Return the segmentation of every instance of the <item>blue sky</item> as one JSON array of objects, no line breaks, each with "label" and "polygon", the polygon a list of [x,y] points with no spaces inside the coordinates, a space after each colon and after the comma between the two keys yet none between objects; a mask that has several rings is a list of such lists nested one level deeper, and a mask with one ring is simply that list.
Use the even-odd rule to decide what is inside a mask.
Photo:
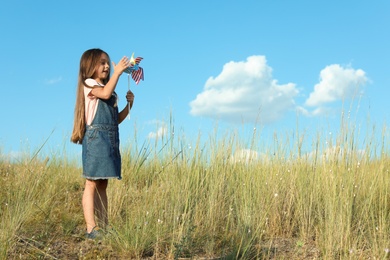
[{"label": "blue sky", "polygon": [[[165,133],[172,114],[175,126],[191,140],[201,133],[212,134],[217,123],[219,131],[226,133],[229,129],[261,127],[264,140],[276,132],[283,134],[298,127],[305,131],[340,129],[340,111],[351,112],[355,125],[375,125],[379,128],[389,122],[389,105],[390,37],[388,32],[390,1],[307,1],[207,1],[203,0],[193,1],[15,1],[2,2],[0,10],[1,46],[0,50],[2,83],[0,146],[4,154],[15,155],[27,150],[36,150],[49,137],[48,143],[43,148],[48,151],[64,150],[77,153],[81,148],[68,142],[71,133],[79,60],[85,50],[97,47],[105,50],[113,61],[117,61],[124,55],[129,56],[133,53],[144,58],[141,64],[145,72],[145,80],[138,85],[131,81],[131,87],[136,97],[130,120],[123,122],[120,127],[122,145],[133,141],[135,131],[139,142],[156,138]],[[123,108],[127,87],[127,76],[123,75],[116,89]]]}]

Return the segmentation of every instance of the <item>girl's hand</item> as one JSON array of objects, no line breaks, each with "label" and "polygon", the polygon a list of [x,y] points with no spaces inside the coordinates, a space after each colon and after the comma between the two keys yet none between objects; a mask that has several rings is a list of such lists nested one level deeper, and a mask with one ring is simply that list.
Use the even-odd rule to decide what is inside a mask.
[{"label": "girl's hand", "polygon": [[134,101],[134,96],[133,92],[132,92],[129,90],[126,95],[126,98],[127,102],[131,104],[132,105]]},{"label": "girl's hand", "polygon": [[121,123],[129,114],[131,109],[133,105],[134,98],[134,94],[129,90],[126,95],[126,99],[128,103],[124,109],[119,113],[118,118],[118,123]]},{"label": "girl's hand", "polygon": [[112,61],[113,69],[114,69],[114,73],[118,73],[116,74],[121,75],[125,69],[126,70],[130,65],[130,61],[128,57],[124,56],[118,63],[119,64],[114,64],[116,63]]}]

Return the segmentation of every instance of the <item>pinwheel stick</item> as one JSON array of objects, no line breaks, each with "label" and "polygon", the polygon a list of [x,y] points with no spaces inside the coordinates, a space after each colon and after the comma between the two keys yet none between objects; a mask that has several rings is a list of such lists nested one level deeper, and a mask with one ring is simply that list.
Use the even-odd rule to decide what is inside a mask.
[{"label": "pinwheel stick", "polygon": [[[134,53],[133,53],[130,59],[130,63],[131,65],[123,72],[126,72],[128,75],[128,89],[130,92],[130,76],[133,78],[136,83],[137,85],[141,79],[142,81],[143,79],[143,69],[140,67],[138,65],[142,59],[142,57],[138,57],[134,59]],[[130,102],[128,102],[128,117],[130,120],[130,110],[131,106]]]},{"label": "pinwheel stick", "polygon": [[[128,117],[129,121],[131,116],[130,115],[130,108],[131,110],[130,102],[128,102]],[[128,75],[128,89],[130,92],[130,72]]]}]

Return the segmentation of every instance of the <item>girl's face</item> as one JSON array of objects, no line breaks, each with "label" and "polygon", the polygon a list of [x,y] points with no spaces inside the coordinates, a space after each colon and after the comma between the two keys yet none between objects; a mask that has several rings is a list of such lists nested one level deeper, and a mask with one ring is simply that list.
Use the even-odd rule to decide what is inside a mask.
[{"label": "girl's face", "polygon": [[110,73],[109,59],[107,55],[104,53],[102,53],[100,60],[96,66],[95,71],[93,77],[96,81],[102,84],[104,84],[105,81],[108,77]]}]

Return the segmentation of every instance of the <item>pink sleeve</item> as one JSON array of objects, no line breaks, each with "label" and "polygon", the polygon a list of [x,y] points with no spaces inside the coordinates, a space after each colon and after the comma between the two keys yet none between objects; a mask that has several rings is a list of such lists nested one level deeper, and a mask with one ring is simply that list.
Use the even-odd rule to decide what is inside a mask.
[{"label": "pink sleeve", "polygon": [[94,86],[99,85],[95,80],[91,79],[87,79],[85,82],[84,90],[85,102],[85,108],[86,124],[89,125],[91,124],[96,113],[97,110],[98,100],[100,100],[91,94],[92,88],[89,88]]},{"label": "pink sleeve", "polygon": [[89,78],[85,80],[85,82],[84,93],[85,97],[88,97],[92,99],[96,98],[91,94],[91,91],[94,86],[98,86],[99,84],[96,80]]}]

